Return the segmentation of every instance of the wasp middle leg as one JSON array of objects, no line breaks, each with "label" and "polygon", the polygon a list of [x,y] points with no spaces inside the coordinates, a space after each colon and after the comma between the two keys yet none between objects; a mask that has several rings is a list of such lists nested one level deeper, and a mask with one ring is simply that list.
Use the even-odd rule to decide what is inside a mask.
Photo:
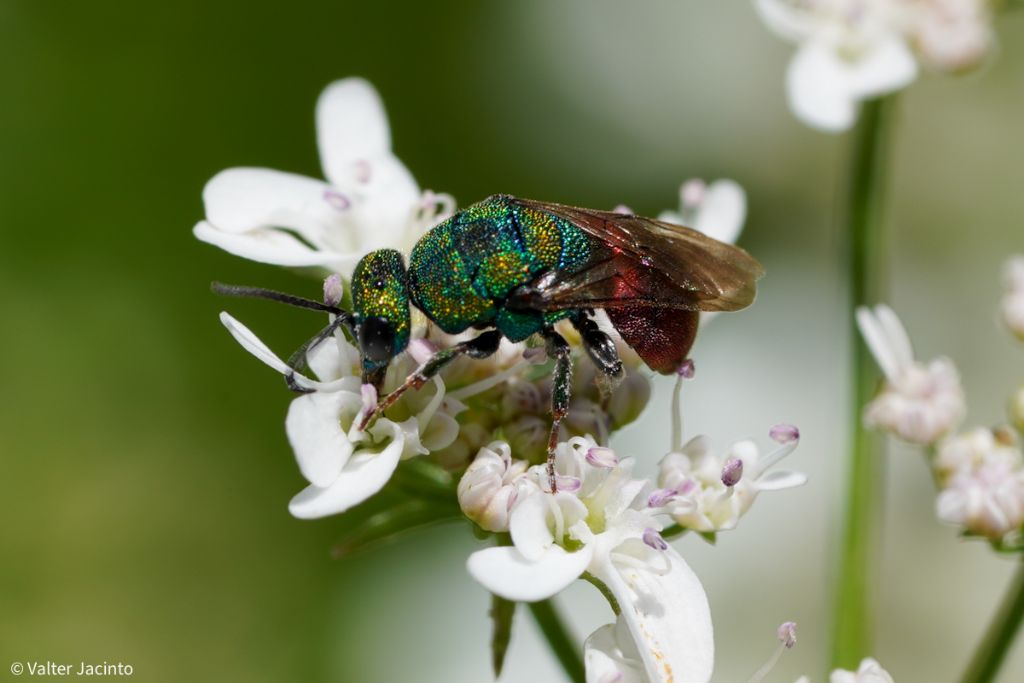
[{"label": "wasp middle leg", "polygon": [[376,407],[364,416],[358,429],[364,430],[374,418],[396,402],[409,389],[418,389],[441,371],[441,369],[460,356],[467,355],[472,358],[481,359],[491,356],[498,350],[503,335],[497,330],[489,330],[472,339],[438,351],[400,385],[381,400]]},{"label": "wasp middle leg", "polygon": [[565,339],[552,328],[548,328],[541,332],[546,342],[546,348],[548,356],[556,360],[552,382],[552,424],[548,442],[547,455],[547,471],[551,492],[556,492],[555,456],[561,422],[567,416],[571,394],[571,383],[572,367],[571,350]]}]

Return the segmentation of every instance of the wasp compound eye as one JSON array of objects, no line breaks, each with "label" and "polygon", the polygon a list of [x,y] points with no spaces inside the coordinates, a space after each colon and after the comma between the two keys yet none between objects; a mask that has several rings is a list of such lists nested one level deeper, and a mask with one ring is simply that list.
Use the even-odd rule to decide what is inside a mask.
[{"label": "wasp compound eye", "polygon": [[395,333],[391,323],[383,317],[367,317],[361,324],[359,334],[360,347],[364,359],[376,362],[387,362],[394,354]]}]

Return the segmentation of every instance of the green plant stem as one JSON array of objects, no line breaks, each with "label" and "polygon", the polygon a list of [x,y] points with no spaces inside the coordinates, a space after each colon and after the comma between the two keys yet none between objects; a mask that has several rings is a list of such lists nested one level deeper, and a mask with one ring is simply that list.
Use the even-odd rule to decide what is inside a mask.
[{"label": "green plant stem", "polygon": [[853,136],[845,228],[849,285],[853,386],[850,419],[850,445],[844,523],[833,614],[833,635],[832,667],[855,668],[861,658],[870,654],[871,646],[872,607],[869,580],[874,566],[880,503],[882,499],[883,462],[879,439],[865,430],[861,418],[861,411],[876,389],[877,377],[874,360],[853,323],[853,311],[860,306],[877,303],[882,293],[882,227],[884,191],[885,149],[892,97],[865,102]]},{"label": "green plant stem", "polygon": [[962,679],[962,683],[987,683],[994,680],[1017,633],[1024,618],[1024,561],[1022,561],[1007,591],[999,610],[995,616],[973,657]]},{"label": "green plant stem", "polygon": [[541,630],[551,649],[562,666],[569,679],[575,683],[585,683],[585,671],[582,658],[562,618],[559,614],[551,599],[536,602],[528,603],[530,611]]}]

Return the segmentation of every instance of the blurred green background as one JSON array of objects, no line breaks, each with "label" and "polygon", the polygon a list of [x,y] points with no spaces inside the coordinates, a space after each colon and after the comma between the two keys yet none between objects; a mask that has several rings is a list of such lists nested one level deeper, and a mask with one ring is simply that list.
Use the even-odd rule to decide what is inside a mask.
[{"label": "blurred green background", "polygon": [[[812,475],[806,488],[762,497],[746,520],[712,549],[687,538],[678,547],[705,580],[717,627],[717,681],[745,680],[774,647],[774,628],[785,619],[797,620],[801,637],[772,680],[820,674],[827,660],[830,579],[843,471],[846,328],[835,219],[849,140],[805,129],[788,112],[781,83],[791,49],[766,31],[747,2],[441,2],[413,4],[270,1],[153,3],[0,1],[0,303],[2,307],[0,443],[0,678],[11,661],[122,661],[143,681],[488,681],[486,595],[463,571],[464,557],[477,545],[465,527],[437,529],[400,545],[340,563],[329,558],[337,521],[300,522],[287,515],[286,502],[303,485],[282,431],[288,396],[278,377],[239,350],[215,318],[225,305],[285,351],[312,331],[307,316],[260,303],[216,300],[207,289],[213,278],[316,294],[317,283],[235,258],[191,238],[205,180],[228,166],[255,165],[319,176],[312,115],[318,91],[335,78],[362,74],[379,88],[390,112],[396,151],[424,187],[451,193],[464,205],[498,191],[603,208],[622,202],[648,215],[675,206],[678,184],[691,176],[735,178],[747,188],[751,208],[743,243],[769,267],[760,298],[751,312],[718,320],[697,344],[698,380],[687,395],[687,430],[709,432],[721,446],[785,420],[798,424],[806,438],[788,465]],[[890,206],[892,298],[924,357],[949,353],[963,369],[973,425],[999,421],[1005,396],[1024,378],[1024,351],[994,324],[1001,261],[1023,247],[1024,12],[1000,19],[1001,52],[989,70],[961,79],[926,75],[900,98]],[[993,608],[1012,565],[934,521],[931,484],[915,453],[893,448],[880,569],[877,656],[899,681],[955,680]],[[658,383],[650,411],[616,443],[649,473],[667,446],[667,386]],[[519,620],[504,681],[558,680],[557,670],[527,619]],[[611,616],[595,592],[580,584],[562,599],[580,639]],[[1002,681],[1024,679],[1024,646],[1018,643]]]}]

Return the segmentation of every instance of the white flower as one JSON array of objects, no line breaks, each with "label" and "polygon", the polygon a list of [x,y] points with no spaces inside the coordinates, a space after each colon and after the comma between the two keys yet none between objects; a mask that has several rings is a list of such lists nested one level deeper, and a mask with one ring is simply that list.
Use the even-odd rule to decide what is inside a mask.
[{"label": "white flower", "polygon": [[1006,290],[1001,305],[1003,319],[1008,329],[1022,341],[1024,341],[1024,257],[1018,256],[1009,260],[1004,268],[1004,282]]},{"label": "white flower", "polygon": [[911,345],[905,329],[894,312],[887,306],[878,304],[873,311],[865,307],[858,308],[856,315],[861,334],[885,375],[886,383],[884,389],[865,409],[864,420],[869,427],[885,430],[909,442],[922,445],[932,444],[957,426],[965,414],[965,400],[958,373],[952,362],[946,358],[938,358],[926,365],[915,362]]},{"label": "white flower", "polygon": [[769,468],[794,450],[798,443],[799,435],[795,428],[780,426],[772,430],[772,436],[780,445],[761,460],[756,444],[750,441],[741,441],[734,444],[722,458],[716,457],[706,436],[697,436],[676,452],[670,453],[661,461],[658,481],[659,489],[652,494],[650,504],[654,507],[664,507],[679,525],[698,532],[714,532],[733,529],[761,491],[786,489],[806,483],[806,475],[787,471],[767,472]]},{"label": "white flower", "polygon": [[512,460],[510,445],[500,442],[495,442],[480,451],[464,473],[458,485],[457,493],[460,506],[464,514],[485,530],[495,532],[507,532],[511,509],[518,497],[519,481],[524,477],[528,464],[525,460]]},{"label": "white flower", "polygon": [[547,477],[544,466],[533,467],[528,473],[532,486],[521,491],[510,520],[512,547],[493,547],[473,553],[467,563],[470,574],[490,591],[512,601],[538,601],[554,595],[586,572],[603,583],[616,600],[633,645],[624,656],[638,663],[633,666],[651,681],[708,681],[713,667],[713,639],[708,604],[700,582],[679,555],[660,536],[659,511],[647,506],[649,483],[631,478],[632,460],[619,461],[604,450],[591,454],[597,446],[591,439],[575,438],[558,446],[556,461],[559,483],[556,494],[545,492]]},{"label": "white flower", "polygon": [[797,117],[810,126],[829,132],[846,130],[853,124],[861,101],[899,90],[913,81],[917,74],[917,65],[902,30],[904,6],[891,0],[754,0],[757,9],[768,26],[785,39],[798,44],[798,51],[789,66],[786,83],[790,105]]},{"label": "white flower", "polygon": [[986,465],[1001,464],[1016,468],[1024,465],[1020,451],[1011,432],[1005,428],[997,431],[986,428],[977,428],[970,431],[947,438],[939,444],[932,464],[940,479],[940,483],[958,472],[974,472]]},{"label": "white flower", "polygon": [[969,533],[980,535],[997,542],[1019,533],[1024,520],[1024,457],[1011,431],[1007,429],[997,430],[978,429],[949,439],[940,446],[934,463],[942,489],[936,501],[937,516],[943,521],[963,527]]},{"label": "white flower", "polygon": [[237,255],[260,262],[297,267],[318,267],[349,275],[360,257],[380,247],[409,248],[422,233],[453,210],[453,200],[445,195],[421,194],[415,180],[391,151],[390,131],[380,97],[369,83],[356,77],[331,83],[321,94],[316,108],[317,140],[326,182],[294,174],[260,168],[231,168],[214,176],[203,190],[206,218],[194,227],[196,237]]},{"label": "white flower", "polygon": [[798,52],[790,64],[787,76],[787,91],[793,113],[807,124],[825,131],[847,130],[855,121],[859,102],[903,89],[917,77],[918,68],[913,49],[926,65],[942,71],[959,72],[979,65],[992,50],[995,42],[991,25],[992,15],[989,0],[753,0],[764,22],[780,36],[799,45]]},{"label": "white flower", "polygon": [[679,194],[680,200],[679,211],[663,211],[657,218],[662,221],[690,227],[722,242],[735,243],[743,227],[746,214],[746,195],[741,186],[732,180],[725,179],[717,180],[709,184],[699,179],[691,179],[681,185]]},{"label": "white flower", "polygon": [[978,67],[993,50],[995,39],[992,23],[991,0],[916,0],[916,13],[911,36],[923,61],[939,71],[958,72]]},{"label": "white flower", "polygon": [[877,661],[872,658],[866,658],[861,661],[858,671],[854,672],[845,670],[834,670],[830,675],[830,683],[894,683],[892,676],[885,670],[881,666]]},{"label": "white flower", "polygon": [[[358,430],[358,421],[370,403],[376,402],[372,387],[360,385],[359,353],[338,330],[336,336],[317,345],[308,355],[309,365],[320,379],[316,381],[299,374],[294,375],[297,385],[314,391],[292,400],[286,419],[286,430],[301,472],[311,484],[294,497],[289,505],[290,512],[298,518],[316,518],[343,512],[377,493],[389,480],[400,460],[443,448],[453,442],[458,432],[458,425],[453,417],[463,406],[445,395],[445,386],[439,377],[434,379],[434,391],[408,392],[390,413],[395,419],[380,416],[365,433]],[[221,321],[240,344],[261,361],[285,376],[293,371],[246,327],[226,313],[221,313]],[[394,389],[414,368],[414,363],[406,353],[394,362],[383,385]]]}]

